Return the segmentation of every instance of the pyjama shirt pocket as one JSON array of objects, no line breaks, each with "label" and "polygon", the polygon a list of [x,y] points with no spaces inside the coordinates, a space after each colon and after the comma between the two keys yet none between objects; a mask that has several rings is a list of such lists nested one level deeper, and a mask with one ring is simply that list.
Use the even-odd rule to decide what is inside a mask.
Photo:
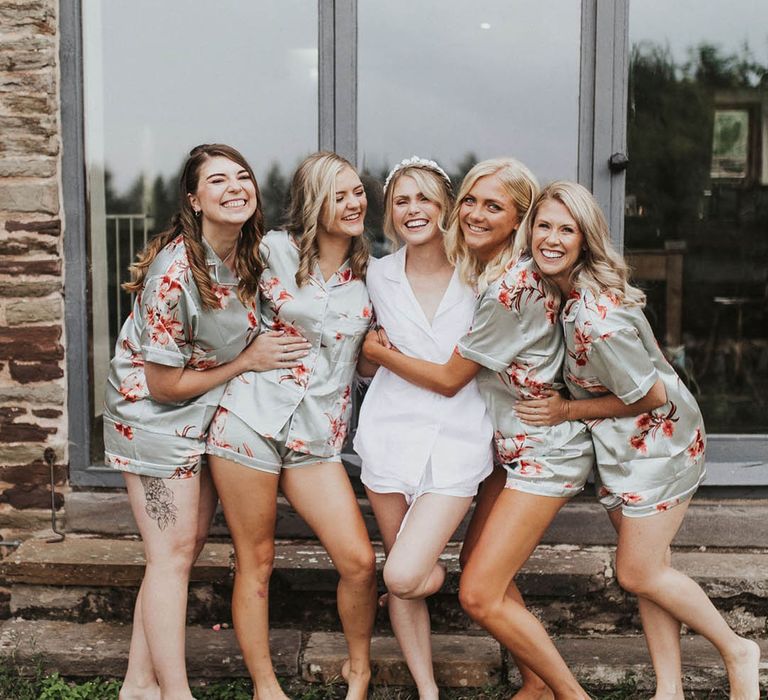
[{"label": "pyjama shirt pocket", "polygon": [[365,318],[342,318],[335,326],[333,333],[331,342],[333,343],[331,358],[334,363],[343,363],[356,361],[358,352],[364,336],[369,327],[369,319]]}]

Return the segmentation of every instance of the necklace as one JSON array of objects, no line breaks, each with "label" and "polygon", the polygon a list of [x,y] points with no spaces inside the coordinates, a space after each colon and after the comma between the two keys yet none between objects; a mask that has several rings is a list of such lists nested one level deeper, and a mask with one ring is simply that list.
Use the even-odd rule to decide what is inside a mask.
[{"label": "necklace", "polygon": [[222,262],[225,263],[229,260],[235,251],[236,250],[238,241],[236,241],[229,251],[226,255],[226,256],[222,258]]}]

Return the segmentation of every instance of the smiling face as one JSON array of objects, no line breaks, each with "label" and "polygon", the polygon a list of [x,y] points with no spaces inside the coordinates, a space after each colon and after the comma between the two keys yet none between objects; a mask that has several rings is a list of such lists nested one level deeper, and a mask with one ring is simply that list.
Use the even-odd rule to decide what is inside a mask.
[{"label": "smiling face", "polygon": [[560,289],[564,296],[570,292],[570,279],[571,273],[581,257],[584,237],[577,223],[566,206],[556,199],[545,199],[539,206],[531,231],[531,252],[534,260],[543,274],[552,280]]},{"label": "smiling face", "polygon": [[488,262],[504,249],[520,223],[520,217],[514,202],[503,186],[502,182],[494,175],[479,177],[460,203],[459,218],[461,229],[467,248],[481,261]]},{"label": "smiling face", "polygon": [[364,221],[367,208],[367,200],[365,190],[357,173],[351,167],[344,167],[335,178],[335,200],[330,203],[329,221],[323,228],[323,232],[330,235],[352,238],[362,235],[364,228]]},{"label": "smiling face", "polygon": [[441,236],[439,222],[442,211],[439,204],[429,199],[422,191],[415,179],[407,175],[402,175],[395,181],[392,196],[392,222],[399,237],[408,245],[414,246],[423,245],[432,241],[437,237]]},{"label": "smiling face", "polygon": [[196,192],[188,195],[191,206],[195,211],[200,213],[204,230],[211,226],[240,227],[255,213],[258,203],[255,184],[249,172],[239,164],[223,156],[216,156],[207,159],[200,168]]}]

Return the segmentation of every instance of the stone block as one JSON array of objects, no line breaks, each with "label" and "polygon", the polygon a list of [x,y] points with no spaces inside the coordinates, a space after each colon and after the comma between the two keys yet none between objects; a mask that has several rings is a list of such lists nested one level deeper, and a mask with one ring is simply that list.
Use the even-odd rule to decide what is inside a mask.
[{"label": "stone block", "polygon": [[0,465],[27,465],[38,460],[42,460],[44,449],[48,446],[41,444],[17,444],[13,445],[0,443]]},{"label": "stone block", "polygon": [[62,264],[60,259],[45,259],[31,260],[5,257],[0,259],[0,274],[11,275],[25,275],[29,276],[46,275],[61,276]]},{"label": "stone block", "polygon": [[62,290],[62,279],[50,279],[21,280],[13,279],[0,279],[0,297],[18,298],[39,297],[43,297]]},{"label": "stone block", "polygon": [[[452,635],[433,635],[433,658],[436,681],[442,687],[464,688],[496,686],[501,680],[502,661],[499,643],[487,636]],[[343,635],[338,633],[317,632],[310,635],[304,653],[301,668],[302,678],[307,681],[328,683],[342,682],[341,667],[348,654]],[[394,637],[374,637],[371,647],[372,683],[377,685],[413,686],[413,681]]]},{"label": "stone block", "polygon": [[32,361],[37,360],[48,361],[64,358],[64,349],[60,342],[62,331],[61,326],[55,325],[46,326],[16,327],[0,327],[0,359],[7,360],[14,360]]},{"label": "stone block", "polygon": [[[31,621],[11,618],[0,625],[0,657],[12,658],[20,674],[32,676],[41,660],[46,673],[58,672],[63,676],[80,678],[98,676],[120,678],[125,674],[131,630],[130,625],[121,625],[99,622],[81,624],[57,621]],[[187,627],[186,642],[188,675],[192,678],[223,678],[248,676],[232,629],[214,630],[208,627],[191,627]],[[301,632],[296,630],[270,630],[270,650],[273,664],[277,673],[284,676],[294,676],[298,674]]]},{"label": "stone block", "polygon": [[[11,487],[4,490],[0,495],[0,503],[6,503],[19,510],[45,508],[46,506],[50,507],[51,501],[50,486],[29,484],[16,484]],[[52,495],[56,510],[61,508],[64,504],[64,499],[61,493],[56,492]]]},{"label": "stone block", "polygon": [[56,23],[55,4],[49,0],[24,0],[26,1],[6,2],[0,3],[0,25],[8,29],[12,28],[18,31],[23,31],[29,35],[34,36],[41,34],[54,35],[56,30]]},{"label": "stone block", "polygon": [[[16,95],[21,94],[50,95],[56,90],[56,78],[55,71],[49,71],[0,72],[0,94],[7,93]],[[0,26],[3,26],[2,11],[6,3],[0,3]]]},{"label": "stone block", "polygon": [[62,300],[59,296],[46,299],[27,299],[9,300],[5,306],[6,320],[9,326],[62,321],[64,316]]},{"label": "stone block", "polygon": [[[71,585],[138,586],[143,576],[145,562],[143,544],[136,540],[105,540],[73,535],[69,535],[65,541],[53,548],[41,539],[28,539],[10,556],[0,562],[0,578],[17,583],[59,585]],[[205,546],[193,568],[190,580],[194,582],[216,582],[228,580],[230,576],[230,563],[231,545],[209,542]]]},{"label": "stone block", "polygon": [[17,177],[46,178],[55,176],[57,169],[57,164],[55,159],[51,157],[35,158],[26,158],[20,157],[6,157],[0,158],[0,177]]},{"label": "stone block", "polygon": [[47,381],[60,378],[64,376],[64,372],[59,363],[53,362],[41,362],[23,363],[12,361],[10,363],[10,373],[12,378],[23,384],[35,382]]},{"label": "stone block", "polygon": [[23,221],[9,220],[5,222],[5,229],[10,232],[26,231],[55,236],[61,235],[61,223],[60,219],[47,219],[40,221]]},{"label": "stone block", "polygon": [[0,443],[46,442],[48,436],[57,433],[57,428],[44,427],[30,423],[17,422],[0,424]]},{"label": "stone block", "polygon": [[42,114],[55,115],[59,106],[54,95],[35,94],[35,95],[11,93],[6,95],[0,104],[0,114],[11,115],[35,115]]},{"label": "stone block", "polygon": [[50,527],[50,521],[51,517],[49,504],[46,508],[20,511],[5,503],[0,503],[0,528],[18,532],[27,538],[30,534]]},{"label": "stone block", "polygon": [[0,255],[11,256],[28,256],[43,253],[47,253],[53,255],[58,255],[59,249],[59,245],[56,239],[40,236],[19,236],[0,239]]},{"label": "stone block", "polygon": [[25,34],[12,35],[4,37],[0,51],[0,71],[35,70],[55,66],[56,62],[56,53],[55,38],[49,34]]},{"label": "stone block", "polygon": [[[57,185],[52,182],[41,181],[34,183],[23,181],[7,181],[0,190],[0,210],[19,212],[37,212],[54,214],[59,212],[59,195]],[[1,138],[5,141],[6,135]]]},{"label": "stone block", "polygon": [[[40,454],[38,459],[28,464],[9,466],[0,466],[0,480],[10,484],[22,483],[33,484],[49,483],[50,479],[50,466],[42,460],[42,454]],[[56,486],[65,484],[68,477],[68,468],[66,464],[54,464],[54,478]]]},{"label": "stone block", "polygon": [[88,589],[84,587],[58,586],[44,586],[14,585],[11,590],[10,611],[13,616],[33,610],[38,614],[42,611],[68,611],[73,608],[77,608],[81,606]]},{"label": "stone block", "polygon": [[47,419],[52,419],[57,418],[63,415],[62,411],[55,409],[33,409],[32,412],[34,416]]}]

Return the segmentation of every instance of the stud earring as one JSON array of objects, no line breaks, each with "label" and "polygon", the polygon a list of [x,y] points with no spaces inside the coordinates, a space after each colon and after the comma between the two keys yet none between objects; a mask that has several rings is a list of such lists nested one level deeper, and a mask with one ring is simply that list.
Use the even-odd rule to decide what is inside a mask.
[{"label": "stud earring", "polygon": [[194,216],[197,218],[199,218],[201,214],[201,210],[197,209],[195,209],[194,212]]}]

